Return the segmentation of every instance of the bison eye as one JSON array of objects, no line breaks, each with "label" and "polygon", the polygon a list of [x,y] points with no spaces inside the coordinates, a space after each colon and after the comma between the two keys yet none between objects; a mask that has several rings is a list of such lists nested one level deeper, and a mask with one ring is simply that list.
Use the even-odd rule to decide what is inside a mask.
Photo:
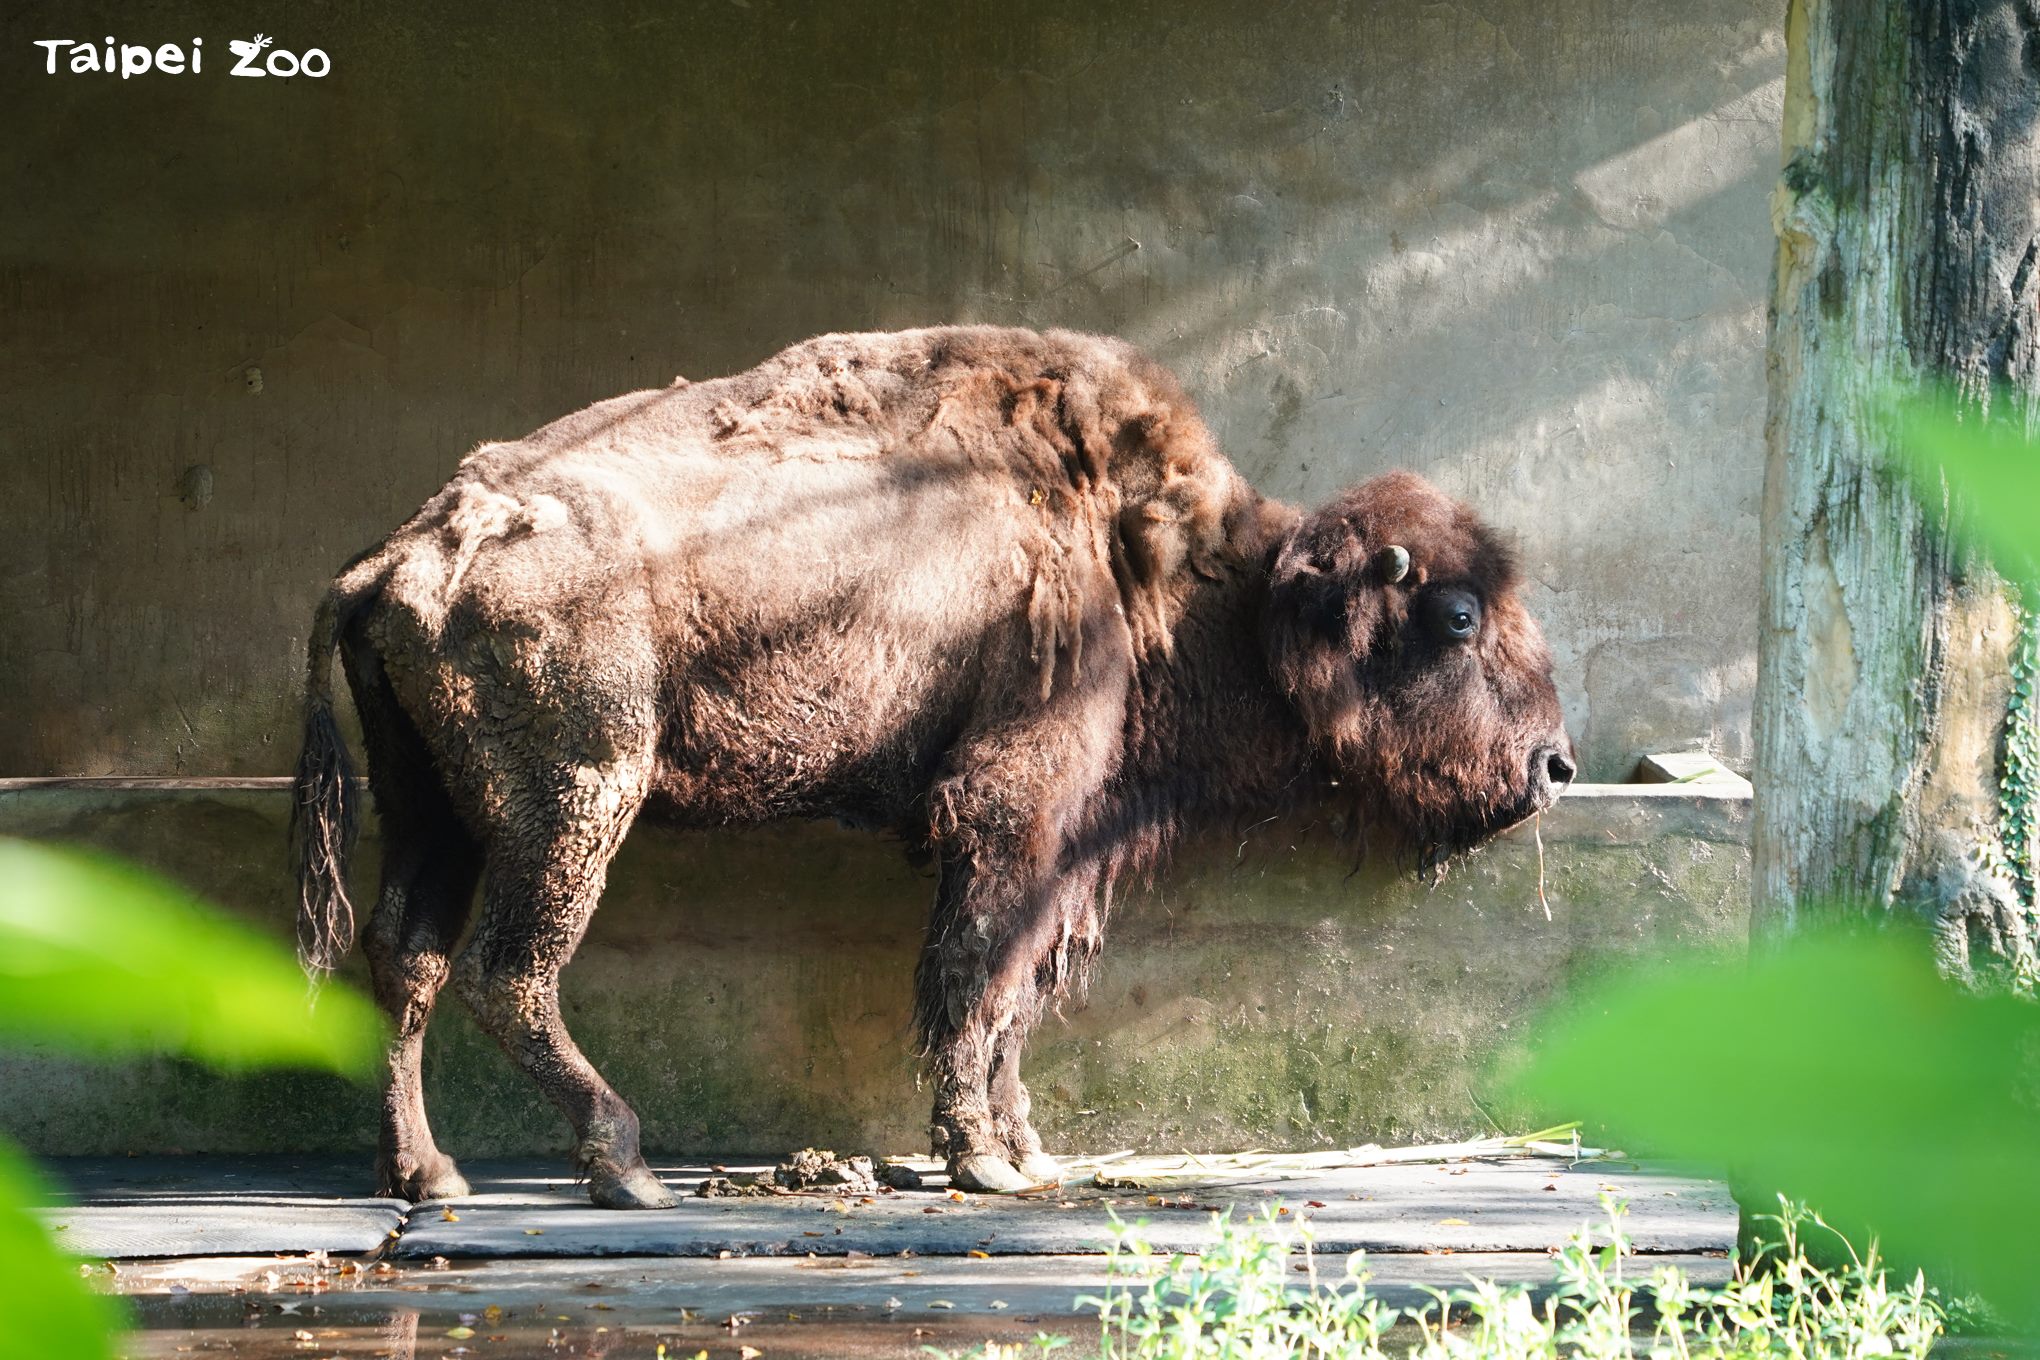
[{"label": "bison eye", "polygon": [[1478,598],[1468,591],[1445,588],[1430,596],[1426,603],[1427,621],[1436,635],[1451,642],[1466,642],[1474,637],[1480,625],[1481,608]]}]

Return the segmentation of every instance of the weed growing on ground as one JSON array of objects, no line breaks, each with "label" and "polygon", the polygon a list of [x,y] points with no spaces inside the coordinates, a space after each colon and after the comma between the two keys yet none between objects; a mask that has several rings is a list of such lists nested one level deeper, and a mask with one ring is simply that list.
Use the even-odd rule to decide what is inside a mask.
[{"label": "weed growing on ground", "polygon": [[[1098,1354],[1106,1360],[1599,1360],[1920,1360],[1945,1327],[1943,1310],[1920,1276],[1894,1288],[1873,1248],[1830,1270],[1807,1259],[1800,1234],[1808,1222],[1833,1231],[1801,1206],[1781,1205],[1777,1249],[1757,1266],[1742,1265],[1720,1289],[1697,1285],[1676,1265],[1636,1272],[1619,1202],[1604,1198],[1607,1224],[1582,1227],[1554,1257],[1555,1286],[1538,1298],[1527,1285],[1478,1280],[1450,1290],[1430,1290],[1432,1302],[1416,1308],[1394,1309],[1373,1293],[1364,1253],[1351,1255],[1332,1276],[1313,1249],[1308,1223],[1293,1227],[1277,1207],[1236,1223],[1228,1213],[1214,1215],[1211,1236],[1198,1253],[1162,1256],[1144,1239],[1142,1226],[1113,1218],[1107,1267],[1113,1281],[1102,1296],[1078,1300],[1102,1321]],[[1021,1360],[1057,1349],[1068,1339],[1043,1335],[1028,1343],[990,1344],[959,1360]]]}]

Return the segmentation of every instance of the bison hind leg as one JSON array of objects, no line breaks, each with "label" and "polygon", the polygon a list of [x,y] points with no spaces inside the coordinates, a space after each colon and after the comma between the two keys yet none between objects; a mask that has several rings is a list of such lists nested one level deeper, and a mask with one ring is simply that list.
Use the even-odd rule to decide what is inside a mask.
[{"label": "bison hind leg", "polygon": [[576,1138],[575,1161],[598,1208],[669,1209],[679,1202],[648,1167],[641,1153],[639,1117],[578,1048],[563,1022],[558,979],[589,924],[606,880],[607,869],[647,791],[649,762],[628,761],[597,769],[585,765],[570,785],[524,793],[502,812],[503,828],[491,838],[484,875],[482,919],[454,965],[454,983],[481,1025],[572,1123]]},{"label": "bison hind leg", "polygon": [[448,973],[450,954],[471,910],[481,862],[479,848],[459,820],[425,746],[395,696],[375,651],[351,637],[341,651],[362,723],[368,771],[380,822],[383,848],[379,897],[362,939],[375,999],[391,1020],[376,1162],[377,1193],[413,1201],[466,1196],[470,1189],[451,1158],[438,1150],[427,1119],[421,1074],[423,1038]]}]

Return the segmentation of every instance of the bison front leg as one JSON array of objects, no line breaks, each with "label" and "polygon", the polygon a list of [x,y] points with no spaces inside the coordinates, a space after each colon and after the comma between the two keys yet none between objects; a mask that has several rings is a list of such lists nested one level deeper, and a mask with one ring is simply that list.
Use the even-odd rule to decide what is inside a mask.
[{"label": "bison front leg", "polygon": [[564,1024],[559,1001],[559,976],[585,932],[604,885],[607,867],[642,799],[642,785],[590,779],[554,807],[516,819],[493,839],[485,871],[483,913],[474,935],[455,963],[455,984],[481,1024],[571,1122],[576,1135],[576,1164],[588,1176],[590,1197],[598,1207],[620,1209],[672,1208],[679,1202],[646,1165],[641,1152],[639,1118],[579,1050]]},{"label": "bison front leg", "polygon": [[1034,954],[1027,995],[1014,1011],[1014,1018],[995,1040],[988,1096],[995,1131],[1007,1159],[1024,1178],[1037,1185],[1059,1182],[1064,1175],[1060,1163],[1045,1151],[1041,1137],[1031,1122],[1031,1096],[1020,1075],[1024,1044],[1047,1007],[1082,986],[1098,950],[1103,931],[1103,864],[1094,854],[1071,861],[1055,879],[1046,914],[1036,918],[1024,937]]},{"label": "bison front leg", "polygon": [[1060,1182],[1064,1174],[1061,1164],[1044,1150],[1043,1142],[1031,1122],[1031,1096],[1020,1076],[1021,1054],[1030,1026],[1022,1017],[1009,1026],[995,1044],[989,1089],[989,1098],[994,1130],[1005,1156],[1022,1178],[1035,1186]]},{"label": "bison front leg", "polygon": [[1010,1028],[1025,1000],[1024,981],[1011,960],[1017,951],[996,936],[1016,912],[999,910],[982,875],[945,867],[931,940],[923,957],[917,988],[918,1010],[935,1086],[930,1138],[934,1155],[944,1160],[955,1188],[1007,1194],[1035,1184],[1013,1165],[993,1112],[991,1084],[998,1035]]},{"label": "bison front leg", "polygon": [[1077,941],[1096,941],[1095,870],[1067,864],[1061,848],[1072,818],[1037,815],[1031,818],[989,817],[992,834],[961,828],[950,837],[953,853],[945,858],[929,940],[918,975],[918,1016],[937,1086],[931,1140],[959,1188],[1003,1193],[1061,1179],[1061,1167],[1046,1154],[1030,1120],[1030,1097],[1020,1077],[1020,1050],[1047,1002],[1068,984]]},{"label": "bison front leg", "polygon": [[942,859],[935,909],[917,977],[917,1019],[937,1087],[930,1139],[959,1188],[1011,1193],[1038,1183],[1012,1160],[1039,1150],[1038,1137],[1015,1147],[1008,1139],[1016,1127],[1031,1133],[1023,1105],[1016,1123],[996,1115],[993,1076],[1001,1036],[1013,1034],[1011,1071],[1000,1079],[1001,1098],[1025,1100],[1017,1075],[1018,1042],[1041,1011],[1043,963],[1069,934],[1069,904],[1089,898],[1097,879],[1085,856],[1071,851],[1084,840],[1118,760],[1132,663],[1125,623],[1115,607],[1082,618],[1082,668],[1060,666],[1050,691],[994,694],[991,707],[952,749],[930,796],[930,837]]}]

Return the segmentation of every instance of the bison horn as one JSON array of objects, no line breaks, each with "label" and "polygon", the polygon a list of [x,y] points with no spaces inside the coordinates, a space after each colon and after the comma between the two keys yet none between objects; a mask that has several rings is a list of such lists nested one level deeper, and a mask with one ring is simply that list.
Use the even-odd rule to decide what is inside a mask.
[{"label": "bison horn", "polygon": [[1390,545],[1381,552],[1380,559],[1382,572],[1386,582],[1392,584],[1401,582],[1409,573],[1411,562],[1410,555],[1406,548],[1399,545]]}]

